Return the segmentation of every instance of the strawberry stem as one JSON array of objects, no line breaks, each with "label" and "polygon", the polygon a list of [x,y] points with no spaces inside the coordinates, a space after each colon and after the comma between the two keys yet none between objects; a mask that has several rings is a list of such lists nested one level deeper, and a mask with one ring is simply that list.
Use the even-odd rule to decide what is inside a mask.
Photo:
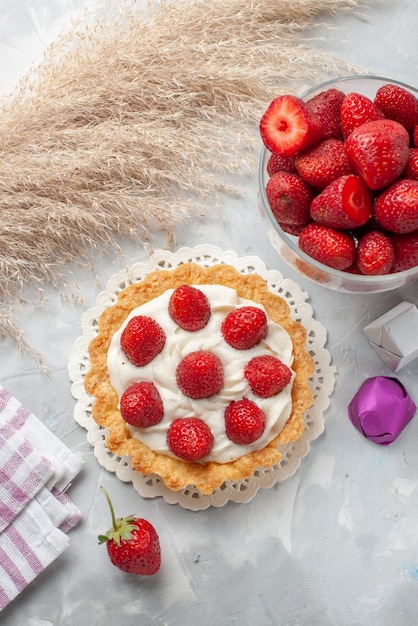
[{"label": "strawberry stem", "polygon": [[108,492],[107,491],[103,486],[99,487],[104,494],[108,503],[110,510],[111,514],[112,524],[114,531],[117,531],[118,529],[113,505]]},{"label": "strawberry stem", "polygon": [[133,515],[123,518],[116,518],[112,502],[106,489],[102,486],[100,487],[106,498],[110,509],[112,521],[112,528],[108,530],[106,534],[98,536],[98,542],[101,544],[113,540],[119,547],[121,540],[127,541],[131,538],[131,533],[135,528],[135,518]]}]

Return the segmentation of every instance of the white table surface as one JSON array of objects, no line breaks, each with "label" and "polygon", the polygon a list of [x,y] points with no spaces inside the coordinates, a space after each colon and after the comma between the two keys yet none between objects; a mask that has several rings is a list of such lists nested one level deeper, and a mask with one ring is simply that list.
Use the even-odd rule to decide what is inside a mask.
[{"label": "white table surface", "polygon": [[[317,319],[328,329],[328,347],[338,372],[335,390],[325,416],[326,428],[294,476],[268,490],[261,490],[251,502],[192,512],[160,499],[142,499],[130,484],[123,483],[97,463],[83,429],[75,423],[67,364],[79,334],[81,313],[93,304],[102,287],[89,274],[78,275],[84,304],[63,303],[58,295],[51,291],[47,308],[25,311],[20,319],[29,339],[38,347],[49,370],[48,377],[41,373],[33,360],[20,354],[15,345],[1,345],[0,383],[11,391],[71,448],[83,454],[84,469],[68,492],[83,514],[83,520],[70,534],[70,547],[0,615],[0,622],[12,626],[74,626],[125,624],[183,626],[195,625],[288,626],[416,625],[418,621],[418,422],[416,417],[392,447],[380,447],[362,438],[347,418],[347,404],[367,377],[391,374],[364,338],[362,327],[403,300],[418,303],[417,283],[394,292],[354,296],[327,290],[297,275],[284,264],[267,239],[257,208],[257,175],[255,171],[246,198],[225,203],[223,224],[203,221],[177,230],[177,246],[209,242],[242,255],[259,254],[270,269],[277,269],[307,290]],[[418,15],[416,0],[378,1],[365,10],[363,20],[353,15],[337,16],[334,31],[317,31],[328,41],[321,44],[343,58],[368,68],[371,72],[417,85]],[[45,46],[85,8],[100,8],[101,4],[82,0],[2,0],[0,11],[0,89],[7,92],[41,55]],[[164,561],[159,575],[148,578],[126,577],[109,563],[104,547],[97,547],[97,535],[109,526],[108,508],[99,488],[103,483],[111,493],[118,514],[136,513],[152,521],[160,534]],[[418,402],[418,360],[396,374]],[[97,267],[104,284],[118,268],[126,266],[126,259],[100,260]],[[146,260],[146,251],[126,244],[129,262]],[[152,243],[157,249],[165,240]]]}]

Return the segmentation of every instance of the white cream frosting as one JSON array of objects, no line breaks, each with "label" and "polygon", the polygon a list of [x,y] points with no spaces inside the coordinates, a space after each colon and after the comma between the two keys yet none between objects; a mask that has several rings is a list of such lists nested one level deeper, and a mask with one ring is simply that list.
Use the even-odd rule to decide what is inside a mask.
[{"label": "white cream frosting", "polygon": [[[228,312],[243,306],[256,306],[265,311],[261,305],[239,297],[235,290],[221,285],[201,285],[197,287],[207,295],[211,309],[211,316],[206,327],[198,332],[184,331],[172,320],[168,312],[168,305],[172,289],[132,311],[120,329],[113,336],[108,353],[107,365],[111,384],[120,397],[126,388],[137,381],[152,381],[157,386],[164,405],[164,417],[156,426],[140,429],[129,426],[132,434],[154,451],[172,456],[166,441],[167,429],[174,418],[195,416],[201,418],[210,426],[215,441],[211,451],[202,461],[230,462],[252,451],[265,447],[282,429],[290,415],[292,406],[291,391],[294,375],[291,381],[281,393],[266,399],[260,398],[253,394],[243,374],[244,367],[251,358],[267,354],[277,357],[291,368],[293,360],[293,350],[291,338],[283,328],[269,319],[267,337],[256,346],[247,350],[236,350],[227,344],[221,334],[221,325]],[[177,386],[175,375],[177,365],[187,354],[199,350],[212,352],[220,358],[224,367],[224,385],[219,393],[209,398],[195,400],[185,397]],[[146,366],[136,367],[128,359],[120,346],[120,336],[130,318],[138,315],[145,315],[154,318],[165,332],[166,342],[162,351]],[[225,432],[224,411],[230,402],[244,397],[253,400],[265,413],[266,425],[263,435],[251,445],[238,445],[229,440]]]}]

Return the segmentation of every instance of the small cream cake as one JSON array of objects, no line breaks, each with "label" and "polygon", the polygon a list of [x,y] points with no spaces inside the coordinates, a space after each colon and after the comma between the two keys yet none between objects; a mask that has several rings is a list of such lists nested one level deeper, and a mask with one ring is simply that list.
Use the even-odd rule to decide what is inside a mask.
[{"label": "small cream cake", "polygon": [[[196,263],[184,263],[171,270],[155,270],[140,281],[128,286],[121,291],[115,304],[105,309],[98,320],[98,333],[89,346],[90,368],[85,377],[85,389],[94,399],[92,411],[93,419],[106,430],[106,447],[116,456],[131,456],[132,467],[143,475],[156,474],[175,492],[192,485],[205,495],[209,495],[227,480],[237,481],[251,477],[257,468],[275,466],[282,458],[277,445],[299,440],[304,430],[303,414],[311,406],[313,397],[308,382],[315,364],[306,348],[306,332],[304,326],[291,318],[289,306],[283,298],[269,291],[266,281],[258,274],[242,274],[226,263],[204,268]],[[178,388],[175,369],[186,355],[199,351],[215,354],[223,365],[223,383],[219,391],[208,397],[196,398],[188,397]],[[168,444],[166,433],[174,420],[196,416],[209,427],[213,442],[208,453],[196,462],[177,457]],[[129,321],[138,316],[144,316],[156,321],[165,338],[163,348],[146,364],[137,366],[128,358],[121,345],[121,336]],[[140,381],[152,382],[158,391],[164,409],[158,423],[141,427],[134,426],[122,417],[120,400],[125,391]],[[267,324],[266,336],[249,349],[237,349],[228,344],[222,334],[222,324],[228,314],[242,307],[257,307],[265,313]],[[190,285],[202,291],[209,303],[210,315],[203,328],[195,331],[186,330],[178,325],[169,314],[170,299],[175,289],[183,285]],[[255,394],[243,373],[250,359],[264,355],[273,356],[291,370],[290,380],[281,391],[265,398]],[[255,403],[265,417],[265,426],[261,435],[249,443],[236,443],[229,438],[225,426],[225,411],[230,404],[243,398]]]}]

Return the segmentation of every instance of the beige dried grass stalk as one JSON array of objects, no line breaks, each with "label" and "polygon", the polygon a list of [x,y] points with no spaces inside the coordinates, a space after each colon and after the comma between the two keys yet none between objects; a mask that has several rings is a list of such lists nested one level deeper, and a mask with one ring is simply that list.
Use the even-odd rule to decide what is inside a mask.
[{"label": "beige dried grass stalk", "polygon": [[205,198],[224,188],[227,172],[250,169],[255,174],[253,158],[259,146],[258,118],[274,95],[327,76],[353,71],[351,66],[315,49],[307,37],[311,28],[338,11],[357,9],[358,0],[177,0],[158,4],[141,13],[134,5],[117,2],[101,20],[76,24],[70,33],[58,40],[47,52],[40,66],[30,73],[14,91],[0,103],[0,273],[0,336],[14,338],[22,348],[25,341],[9,313],[10,304],[17,301],[25,287],[49,284],[61,289],[68,277],[68,267],[75,261],[89,261],[108,246],[115,246],[115,236],[134,238],[143,243],[157,230],[172,231],[176,222],[196,218],[205,209]]}]

